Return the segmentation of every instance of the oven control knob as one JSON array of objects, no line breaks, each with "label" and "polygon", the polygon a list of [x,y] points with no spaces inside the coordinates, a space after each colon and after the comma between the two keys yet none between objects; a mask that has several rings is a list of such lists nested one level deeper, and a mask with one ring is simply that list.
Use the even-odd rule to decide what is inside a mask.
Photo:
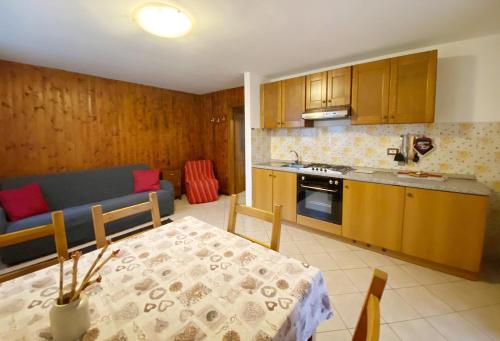
[{"label": "oven control knob", "polygon": [[329,183],[330,185],[333,184],[333,180],[329,180]]},{"label": "oven control knob", "polygon": [[334,182],[335,185],[338,185],[338,181],[336,179]]},{"label": "oven control knob", "polygon": [[301,180],[305,180],[305,176],[303,176],[302,175]]}]

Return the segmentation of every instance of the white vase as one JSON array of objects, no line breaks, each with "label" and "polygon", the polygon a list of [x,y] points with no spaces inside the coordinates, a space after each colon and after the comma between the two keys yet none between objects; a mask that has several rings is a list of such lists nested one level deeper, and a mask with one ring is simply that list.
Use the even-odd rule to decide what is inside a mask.
[{"label": "white vase", "polygon": [[58,305],[56,299],[50,311],[50,323],[52,334],[54,341],[69,341],[78,340],[90,327],[90,317],[88,299],[85,294],[81,293],[80,298],[68,304]]}]

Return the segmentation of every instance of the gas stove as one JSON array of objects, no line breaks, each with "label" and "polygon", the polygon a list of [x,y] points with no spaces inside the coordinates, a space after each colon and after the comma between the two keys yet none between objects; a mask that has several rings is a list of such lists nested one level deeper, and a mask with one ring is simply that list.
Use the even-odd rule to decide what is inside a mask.
[{"label": "gas stove", "polygon": [[303,170],[305,171],[323,174],[333,174],[331,175],[338,174],[345,174],[355,169],[351,167],[343,165],[331,165],[327,164],[313,163],[315,164],[310,164],[298,170]]}]

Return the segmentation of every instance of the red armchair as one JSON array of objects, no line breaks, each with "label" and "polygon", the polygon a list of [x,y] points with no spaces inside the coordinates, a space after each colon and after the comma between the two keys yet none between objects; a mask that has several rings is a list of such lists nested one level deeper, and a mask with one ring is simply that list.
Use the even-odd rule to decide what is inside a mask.
[{"label": "red armchair", "polygon": [[185,165],[185,187],[189,203],[193,204],[210,202],[218,200],[218,186],[219,188],[218,180],[215,178],[212,161],[208,160],[197,160],[193,161],[187,161]]}]

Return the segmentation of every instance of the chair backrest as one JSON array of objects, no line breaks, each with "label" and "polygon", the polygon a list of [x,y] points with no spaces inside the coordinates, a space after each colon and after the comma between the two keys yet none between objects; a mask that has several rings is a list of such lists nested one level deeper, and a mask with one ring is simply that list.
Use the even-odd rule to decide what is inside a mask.
[{"label": "chair backrest", "polygon": [[[68,259],[68,250],[64,218],[63,211],[56,211],[52,213],[52,223],[45,225],[30,228],[10,233],[0,235],[0,247],[4,247],[21,243],[49,236],[53,236],[58,257],[63,257],[64,259]],[[4,274],[0,275],[0,283],[5,281],[40,269],[53,264],[57,262],[57,260],[50,260],[29,265]]]},{"label": "chair backrest", "polygon": [[161,220],[157,196],[157,192],[151,192],[149,195],[149,201],[142,203],[122,208],[105,213],[103,213],[101,204],[92,206],[92,213],[94,230],[97,248],[103,247],[106,243],[105,224],[117,220],[136,214],[147,211],[151,211],[153,226],[158,228],[161,224]]},{"label": "chair backrest", "polygon": [[380,325],[380,302],[387,280],[387,273],[375,268],[371,283],[364,302],[352,340],[355,341],[379,341]]},{"label": "chair backrest", "polygon": [[[273,208],[273,212],[270,212],[259,209],[237,204],[237,197],[234,193],[230,198],[230,210],[227,231],[234,234],[270,249],[277,251],[279,251],[281,228],[281,206],[276,204]],[[238,233],[235,231],[236,227],[236,219],[238,213],[260,219],[272,223],[272,233],[270,245]]]},{"label": "chair backrest", "polygon": [[211,160],[194,160],[190,161],[186,161],[185,166],[185,177],[186,181],[202,180],[208,178],[215,178],[214,170],[213,168],[213,164]]}]

